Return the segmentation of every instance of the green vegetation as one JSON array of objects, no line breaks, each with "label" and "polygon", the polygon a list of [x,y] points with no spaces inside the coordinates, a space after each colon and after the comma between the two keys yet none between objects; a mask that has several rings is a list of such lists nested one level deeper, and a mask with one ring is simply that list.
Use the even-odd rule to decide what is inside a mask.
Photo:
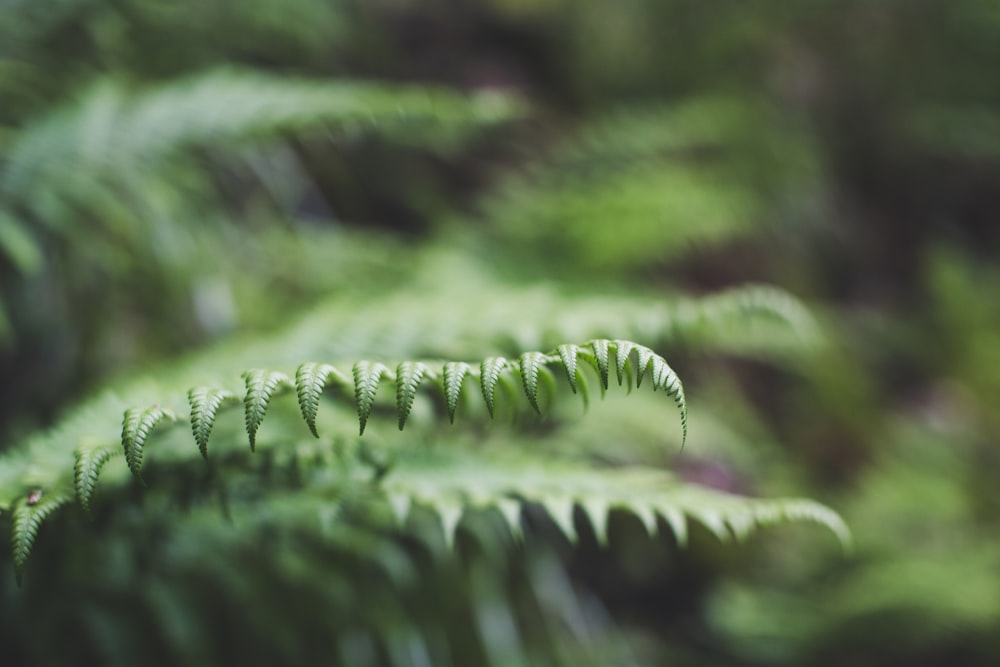
[{"label": "green vegetation", "polygon": [[997,177],[1000,173],[1000,14],[990,0],[712,4],[688,0],[419,3],[410,0],[160,3],[149,0],[41,0],[0,5],[0,589],[1,662],[19,664],[645,665],[996,664],[1000,657],[1000,550],[996,545],[1000,369]]}]

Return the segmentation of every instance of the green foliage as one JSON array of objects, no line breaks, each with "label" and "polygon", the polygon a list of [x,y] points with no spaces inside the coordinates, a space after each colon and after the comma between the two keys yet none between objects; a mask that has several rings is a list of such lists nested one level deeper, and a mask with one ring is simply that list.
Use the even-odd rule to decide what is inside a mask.
[{"label": "green foliage", "polygon": [[[449,405],[449,419],[453,418],[454,407],[461,395],[461,383],[455,384],[454,362],[446,362],[439,373],[429,363],[402,361],[395,372],[379,362],[359,361],[353,365],[354,393],[362,435],[375,404],[375,394],[382,379],[395,386],[399,428],[403,429],[423,378],[439,386]],[[637,384],[648,369],[654,390],[663,389],[679,407],[685,439],[687,431],[687,406],[679,379],[663,358],[642,346],[623,341],[593,340],[585,346],[574,346],[573,375],[579,359],[594,366],[601,373],[602,383],[607,381],[608,356],[613,349],[617,366],[625,371],[635,367]],[[481,365],[480,380],[486,405],[492,418],[494,411],[494,388],[501,383],[511,394],[518,373],[525,396],[537,413],[540,376],[549,378],[548,386],[554,390],[549,366],[564,364],[563,355],[529,352],[522,355],[520,366],[507,365],[502,359],[485,359]],[[255,451],[258,430],[268,410],[272,397],[282,388],[292,388],[292,381],[282,372],[253,369],[243,373],[246,389],[244,401],[246,429],[251,451]],[[144,447],[152,431],[163,420],[177,420],[172,410],[155,405],[147,409],[127,408],[122,421],[121,443],[129,470],[141,481]],[[300,411],[310,429],[317,438],[316,417],[321,395],[329,377],[343,379],[345,375],[330,365],[309,362],[300,366],[295,375],[295,387]],[[190,425],[199,453],[207,458],[208,438],[230,394],[225,390],[199,387],[186,392],[191,408]],[[111,456],[110,450],[100,447],[77,449],[72,478],[78,501],[88,511],[100,472]],[[41,521],[51,513],[50,509],[43,513],[34,511],[31,531],[15,527],[14,546],[18,571],[23,566]],[[7,497],[4,501],[8,508],[17,504],[16,498]],[[66,483],[56,482],[55,487],[62,489]]]}]

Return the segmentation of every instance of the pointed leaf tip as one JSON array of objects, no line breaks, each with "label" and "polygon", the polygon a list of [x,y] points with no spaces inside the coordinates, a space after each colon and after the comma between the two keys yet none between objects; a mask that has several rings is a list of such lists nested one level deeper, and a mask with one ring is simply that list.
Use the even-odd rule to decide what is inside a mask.
[{"label": "pointed leaf tip", "polygon": [[246,394],[244,399],[245,413],[245,423],[251,451],[255,451],[256,435],[266,413],[270,401],[275,392],[280,388],[290,386],[290,379],[283,373],[261,369],[250,369],[243,374],[246,387]]},{"label": "pointed leaf tip", "polygon": [[343,385],[351,384],[336,368],[330,365],[310,362],[300,365],[296,372],[295,379],[296,394],[302,415],[313,436],[319,437],[316,424],[319,403],[326,386],[332,377]]},{"label": "pointed leaf tip", "polygon": [[55,512],[69,501],[69,497],[62,495],[48,496],[39,494],[32,503],[31,497],[19,501],[13,511],[12,522],[12,554],[17,584],[21,585],[24,568],[30,555],[39,530],[43,522]]},{"label": "pointed leaf tip", "polygon": [[481,363],[481,389],[490,417],[494,418],[495,396],[495,389],[501,373],[507,364],[507,360],[502,357],[492,357],[483,360]]},{"label": "pointed leaf tip", "polygon": [[558,346],[557,352],[563,364],[571,390],[576,394],[578,389],[577,382],[577,356],[579,352],[579,346],[571,344],[566,344]]},{"label": "pointed leaf tip", "polygon": [[601,385],[604,390],[608,389],[609,385],[609,351],[610,341],[603,339],[591,340],[591,346],[594,352],[594,357],[601,380]]},{"label": "pointed leaf tip", "polygon": [[151,431],[164,419],[171,421],[176,419],[174,412],[155,405],[144,410],[137,408],[130,408],[126,410],[123,416],[121,441],[127,463],[134,476],[141,480],[141,471],[144,445]]},{"label": "pointed leaf tip", "polygon": [[374,400],[378,385],[383,375],[389,370],[381,363],[362,360],[355,363],[353,369],[353,373],[355,388],[355,395],[360,427],[359,434],[363,434],[374,404]]},{"label": "pointed leaf tip", "polygon": [[222,389],[205,387],[192,388],[188,393],[189,404],[191,409],[190,416],[192,433],[203,458],[207,459],[208,454],[207,449],[209,438],[213,429],[217,414],[224,402],[236,401],[236,396],[231,392]]},{"label": "pointed leaf tip", "polygon": [[538,404],[538,389],[539,371],[546,361],[546,356],[538,352],[528,352],[520,356],[519,365],[523,387],[530,404],[537,414],[542,414]]},{"label": "pointed leaf tip", "polygon": [[615,358],[617,379],[620,387],[623,383],[625,370],[629,362],[630,353],[637,347],[633,342],[622,340],[613,341],[615,348]]},{"label": "pointed leaf tip", "polygon": [[403,430],[407,419],[410,413],[420,384],[428,371],[428,367],[423,362],[404,361],[398,365],[396,376],[396,388],[397,410],[399,419],[398,424],[399,430]]},{"label": "pointed leaf tip", "polygon": [[449,417],[449,421],[453,424],[458,401],[461,394],[464,379],[471,370],[470,366],[463,362],[450,362],[445,364],[443,371],[443,386]]},{"label": "pointed leaf tip", "polygon": [[80,447],[75,452],[74,475],[74,488],[78,501],[86,513],[90,515],[90,502],[102,468],[115,452],[107,447],[86,448]]}]

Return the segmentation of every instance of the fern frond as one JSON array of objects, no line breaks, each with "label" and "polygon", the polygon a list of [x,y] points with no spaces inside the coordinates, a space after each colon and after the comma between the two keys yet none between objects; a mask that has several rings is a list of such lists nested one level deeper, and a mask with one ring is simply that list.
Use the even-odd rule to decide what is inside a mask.
[{"label": "fern frond", "polygon": [[226,402],[237,400],[236,395],[226,390],[206,387],[191,388],[187,395],[191,409],[190,414],[192,433],[203,458],[207,459],[208,454],[207,450],[208,442],[219,408]]},{"label": "fern frond", "polygon": [[316,425],[316,420],[320,397],[332,376],[341,386],[347,386],[351,384],[348,378],[331,365],[308,362],[299,366],[296,372],[295,379],[296,393],[303,417],[313,435],[319,437]]},{"label": "fern frond", "polygon": [[375,394],[382,376],[390,370],[386,366],[378,362],[358,361],[353,365],[353,373],[355,388],[355,395],[360,426],[360,434],[363,434],[374,404]]},{"label": "fern frond", "polygon": [[425,363],[410,361],[404,361],[399,364],[396,371],[396,398],[399,420],[398,424],[399,430],[403,430],[406,420],[410,413],[420,383],[429,370]]},{"label": "fern frond", "polygon": [[[563,345],[550,353],[528,352],[521,355],[516,365],[501,357],[489,357],[479,363],[479,389],[490,415],[494,413],[496,385],[501,384],[513,391],[518,384],[534,410],[540,413],[539,384],[545,381],[551,385],[553,396],[558,396],[552,368],[559,365],[568,377],[574,377],[578,393],[586,400],[586,381],[578,366],[581,359],[599,370],[603,366],[607,375],[611,357],[624,369],[622,378],[635,363],[637,382],[648,369],[654,389],[663,389],[672,396],[680,412],[683,436],[687,434],[687,409],[681,383],[664,359],[644,346],[629,341],[598,339],[579,345]],[[394,383],[396,408],[400,427],[404,426],[418,392],[434,387],[443,388],[450,421],[463,392],[472,388],[463,380],[476,372],[471,364],[462,362],[443,362],[440,367],[431,362],[411,360],[400,362],[394,371],[382,363],[362,360],[353,364],[353,386],[361,434],[374,408],[378,386],[383,379]],[[344,386],[349,383],[345,375],[329,364],[309,363],[299,366],[294,384],[284,372],[257,368],[242,373],[247,392],[244,398],[245,420],[251,451],[255,451],[257,432],[275,397],[294,386],[299,410],[310,431],[315,433],[315,416],[325,386],[331,377]],[[145,409],[132,407],[124,410],[121,435],[122,448],[130,471],[141,480],[144,446],[159,423],[176,419],[172,410],[155,404]],[[88,510],[102,467],[114,453],[103,446],[77,448],[72,474],[61,476],[57,470],[50,471],[45,487],[61,493],[74,489],[83,507]],[[201,456],[207,455],[207,442],[219,413],[226,402],[236,402],[237,398],[225,389],[198,387],[189,390],[186,395],[191,408],[190,429]],[[179,462],[190,457],[175,436],[163,451]],[[26,486],[32,478],[28,467],[20,483]],[[500,508],[510,517],[513,513],[512,506]],[[174,402],[179,397],[160,397]],[[0,498],[9,504],[16,499]],[[78,426],[88,423],[86,417]]]},{"label": "fern frond", "polygon": [[42,523],[57,510],[70,501],[70,497],[66,495],[46,496],[48,495],[36,496],[41,492],[35,491],[27,498],[20,501],[14,509],[12,519],[12,553],[16,577],[19,585],[22,578],[24,567],[29,557],[37,535]]},{"label": "fern frond", "polygon": [[594,353],[593,360],[595,367],[598,371],[600,376],[602,389],[606,390],[609,386],[609,348],[611,341],[603,339],[598,339],[590,342]]},{"label": "fern frond", "polygon": [[667,472],[646,468],[595,469],[567,461],[544,459],[518,460],[510,456],[491,456],[485,460],[479,456],[439,453],[424,460],[406,459],[385,481],[385,492],[395,497],[410,497],[411,501],[450,513],[456,504],[466,507],[495,508],[505,517],[511,530],[516,530],[519,513],[510,502],[540,503],[567,539],[577,539],[574,511],[578,507],[588,519],[598,540],[605,540],[608,518],[613,511],[624,510],[635,515],[652,535],[659,531],[660,522],[669,529],[681,546],[687,542],[689,520],[701,524],[720,540],[742,539],[756,529],[786,521],[810,521],[828,528],[846,549],[850,549],[850,534],[843,521],[834,511],[815,501],[795,498],[761,499],[735,495],[682,482]]},{"label": "fern frond", "polygon": [[296,80],[231,69],[211,72],[131,95],[109,79],[99,83],[78,101],[25,129],[11,150],[6,170],[0,177],[0,192],[22,197],[63,176],[76,178],[114,171],[121,174],[137,168],[146,169],[175,151],[207,143],[215,144],[317,126],[349,132],[377,128],[382,132],[413,125],[414,121],[428,121],[452,128],[500,121],[522,113],[512,98],[495,94],[465,96],[448,91],[416,86],[390,86],[370,83]]},{"label": "fern frond", "polygon": [[573,393],[577,393],[578,387],[577,380],[578,376],[577,369],[577,356],[579,353],[579,346],[571,344],[564,344],[557,347],[557,352],[561,360],[571,389]]},{"label": "fern frond", "polygon": [[250,369],[243,374],[246,386],[245,405],[245,422],[251,451],[255,450],[257,431],[263,419],[272,396],[279,388],[292,386],[290,379],[283,373],[261,369]]},{"label": "fern frond", "polygon": [[443,386],[450,423],[454,424],[454,418],[458,400],[462,392],[463,382],[465,378],[472,369],[466,362],[447,362],[444,367],[442,374]]},{"label": "fern frond", "polygon": [[90,513],[90,502],[102,468],[107,461],[113,456],[121,452],[108,446],[98,446],[96,447],[79,447],[75,453],[74,476],[74,489],[78,500],[85,512]]},{"label": "fern frond", "polygon": [[122,423],[122,433],[121,440],[126,460],[131,471],[140,480],[144,445],[151,431],[164,419],[175,421],[177,416],[170,410],[155,405],[144,410],[137,408],[130,408],[125,411]]},{"label": "fern frond", "polygon": [[546,356],[538,352],[529,352],[523,354],[520,358],[519,363],[519,367],[524,390],[530,404],[537,414],[541,413],[538,403],[538,391],[539,371],[544,368],[546,360]]},{"label": "fern frond", "polygon": [[490,417],[494,417],[495,395],[495,389],[501,373],[507,365],[507,360],[502,357],[492,357],[483,360],[480,365],[480,379],[481,389]]}]

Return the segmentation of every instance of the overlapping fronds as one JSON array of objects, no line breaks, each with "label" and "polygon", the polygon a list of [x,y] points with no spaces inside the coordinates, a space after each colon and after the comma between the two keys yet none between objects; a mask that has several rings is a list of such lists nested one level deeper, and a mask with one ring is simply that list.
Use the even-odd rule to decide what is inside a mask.
[{"label": "overlapping fronds", "polygon": [[584,267],[588,273],[598,268],[625,272],[669,261],[691,246],[712,246],[745,236],[779,213],[771,208],[790,191],[800,192],[813,186],[817,169],[799,136],[761,98],[705,96],[668,106],[626,108],[585,121],[546,157],[514,176],[491,197],[482,202],[482,210],[499,238],[541,253],[548,271],[555,265],[571,271]]},{"label": "overlapping fronds", "polygon": [[[471,97],[425,87],[396,87],[367,83],[294,80],[232,70],[221,70],[134,94],[109,81],[96,86],[77,102],[24,130],[8,153],[6,166],[0,177],[0,194],[23,201],[30,206],[39,206],[48,198],[34,199],[40,190],[54,186],[64,192],[71,191],[72,182],[85,178],[100,182],[100,174],[128,175],[131,170],[147,170],[176,151],[204,144],[223,146],[228,141],[297,130],[310,126],[352,132],[366,128],[395,128],[423,120],[453,128],[507,118],[517,110],[508,98],[495,95]],[[52,179],[71,178],[61,185]]]},{"label": "overlapping fronds", "polygon": [[[603,391],[609,386],[610,366],[615,366],[619,384],[639,384],[648,372],[653,390],[663,390],[679,409],[683,441],[687,434],[687,407],[683,387],[678,377],[663,358],[645,346],[627,341],[596,339],[581,345],[564,345],[553,353],[525,352],[513,364],[498,356],[485,359],[479,364],[448,362],[403,361],[394,369],[380,362],[363,360],[354,363],[350,376],[329,364],[306,363],[299,366],[293,380],[283,372],[256,368],[245,372],[244,419],[251,452],[256,448],[257,434],[274,397],[293,391],[307,428],[317,436],[316,416],[325,388],[331,381],[341,397],[353,396],[362,435],[375,406],[378,388],[384,382],[394,387],[399,429],[404,427],[418,392],[432,392],[443,400],[452,421],[460,398],[474,385],[461,383],[465,376],[478,377],[480,392],[490,416],[494,415],[496,387],[502,386],[511,397],[520,389],[533,409],[540,412],[539,393],[556,394],[554,369],[561,369],[575,391],[588,381],[578,370],[581,363],[595,370]],[[147,408],[126,408],[122,422],[121,445],[129,470],[140,480],[146,446],[154,428],[162,422],[175,420],[174,410],[156,404]],[[197,387],[187,392],[195,450],[207,457],[209,437],[220,414],[238,402],[228,389]],[[100,474],[113,452],[107,446],[79,447],[72,472],[44,492],[74,492],[83,508],[88,510]],[[22,562],[27,557],[37,530],[21,530],[15,534],[15,550]],[[15,498],[6,498],[8,506],[16,504]]]},{"label": "overlapping fronds", "polygon": [[[137,477],[148,459],[182,463],[209,456],[209,443],[224,421],[225,451],[233,452],[236,421],[225,416],[241,410],[247,440],[253,450],[264,431],[269,452],[325,430],[346,438],[345,419],[350,409],[356,412],[356,425],[363,433],[369,420],[384,416],[389,402],[400,430],[410,422],[418,402],[421,425],[428,425],[428,407],[454,422],[456,415],[494,415],[499,405],[505,413],[519,408],[545,413],[552,404],[575,392],[586,402],[595,381],[602,395],[614,382],[637,389],[647,384],[669,396],[681,413],[681,442],[687,435],[686,401],[680,380],[663,358],[646,345],[618,339],[596,338],[580,344],[559,344],[556,336],[584,331],[600,332],[609,319],[644,341],[691,340],[711,343],[713,329],[728,328],[747,339],[755,327],[763,326],[765,345],[787,346],[788,335],[799,342],[815,338],[815,327],[806,309],[787,293],[756,285],[705,298],[663,302],[638,296],[569,297],[541,287],[502,299],[479,298],[476,318],[455,307],[484,292],[483,277],[470,270],[468,282],[425,294],[422,303],[406,291],[371,308],[331,300],[328,311],[339,316],[331,321],[322,309],[273,340],[235,347],[231,355],[220,349],[189,367],[163,372],[155,383],[124,387],[128,400],[108,394],[46,437],[37,438],[3,456],[4,497],[0,497],[0,509],[9,510],[31,489],[41,489],[47,497],[74,496],[88,512],[100,477],[121,484],[130,471]],[[502,323],[508,325],[501,346],[512,353],[487,357],[477,362],[433,361],[447,349],[463,350],[499,331]],[[730,533],[763,519],[766,506],[775,518],[787,516],[794,504],[778,511],[760,501],[750,519],[723,521]],[[379,348],[420,354],[396,365],[364,357]],[[362,357],[355,363],[309,362],[290,367],[287,360],[292,353],[313,359]],[[563,516],[583,493],[547,503],[552,516]],[[519,487],[509,487],[499,508],[512,518]],[[374,477],[391,481],[407,470],[390,462]],[[17,549],[27,555],[34,533],[22,532]],[[635,505],[646,522],[659,511],[655,505]],[[553,344],[549,352],[518,352],[531,344]],[[257,367],[244,373],[240,388],[230,368]],[[413,315],[413,304],[440,315],[430,318]],[[721,341],[720,345],[738,350],[745,341]],[[464,505],[456,504],[448,515],[457,520]],[[206,383],[202,366],[214,370],[214,379]],[[169,416],[188,414],[171,427]],[[520,496],[545,503],[541,494]],[[122,454],[128,467],[113,463]],[[296,412],[305,428],[295,429]],[[434,281],[433,270],[422,281]],[[123,425],[117,438],[115,421]],[[412,289],[423,292],[421,280]],[[189,390],[192,378],[201,382]]]}]

